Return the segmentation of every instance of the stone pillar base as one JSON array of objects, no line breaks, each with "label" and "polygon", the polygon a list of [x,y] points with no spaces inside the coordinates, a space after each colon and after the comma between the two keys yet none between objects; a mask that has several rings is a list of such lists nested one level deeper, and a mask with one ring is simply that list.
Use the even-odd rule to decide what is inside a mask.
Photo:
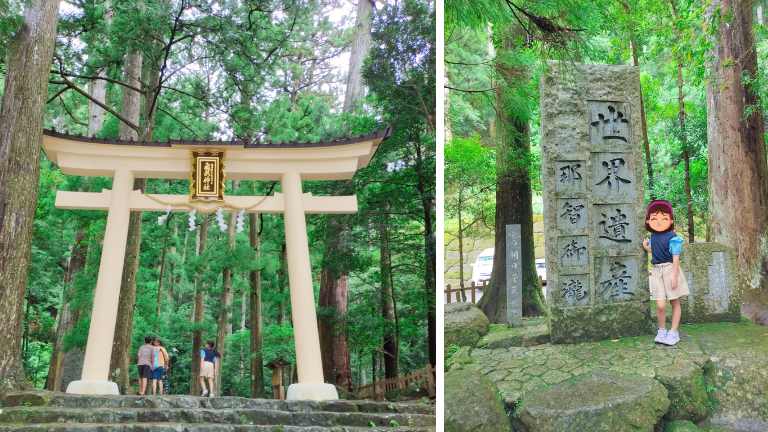
[{"label": "stone pillar base", "polygon": [[75,394],[98,395],[120,395],[118,385],[114,382],[103,380],[78,380],[70,382],[66,389],[66,393]]},{"label": "stone pillar base", "polygon": [[289,385],[286,400],[311,400],[316,401],[335,400],[339,399],[335,385],[324,383],[319,384],[301,383],[298,383]]}]

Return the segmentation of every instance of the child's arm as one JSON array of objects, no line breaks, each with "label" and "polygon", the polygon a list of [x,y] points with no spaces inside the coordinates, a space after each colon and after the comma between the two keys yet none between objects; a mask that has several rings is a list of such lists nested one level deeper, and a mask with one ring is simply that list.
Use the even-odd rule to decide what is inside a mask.
[{"label": "child's arm", "polygon": [[652,251],[649,240],[648,239],[644,239],[642,245],[643,247],[648,253],[652,253]]},{"label": "child's arm", "polygon": [[679,268],[679,255],[673,255],[673,265],[672,280],[671,287],[673,291],[677,289],[680,269]]},{"label": "child's arm", "polygon": [[672,290],[677,290],[680,271],[680,255],[682,251],[683,239],[678,236],[674,236],[670,241],[669,246],[670,252],[673,256],[673,269]]}]

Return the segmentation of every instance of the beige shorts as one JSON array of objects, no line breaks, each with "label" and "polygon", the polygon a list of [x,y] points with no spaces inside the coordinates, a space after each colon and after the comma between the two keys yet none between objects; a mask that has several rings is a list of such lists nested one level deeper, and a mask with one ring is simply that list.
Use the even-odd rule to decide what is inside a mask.
[{"label": "beige shorts", "polygon": [[672,289],[673,267],[672,263],[654,264],[649,279],[650,298],[653,300],[663,299],[670,300],[677,299],[683,296],[689,295],[689,291],[688,284],[681,269],[678,273],[678,286],[674,290]]},{"label": "beige shorts", "polygon": [[214,364],[210,362],[204,361],[206,362],[202,362],[202,364],[200,372],[200,376],[206,378],[215,378],[215,373]]}]

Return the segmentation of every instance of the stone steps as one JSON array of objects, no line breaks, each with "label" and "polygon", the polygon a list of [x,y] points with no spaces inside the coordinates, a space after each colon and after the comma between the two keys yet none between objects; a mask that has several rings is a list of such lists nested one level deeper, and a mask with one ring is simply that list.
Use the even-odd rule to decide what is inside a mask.
[{"label": "stone steps", "polygon": [[285,401],[231,397],[208,398],[188,396],[107,396],[73,395],[40,391],[11,393],[3,396],[0,411],[0,432],[8,430],[21,431],[151,431],[227,432],[234,431],[346,431],[369,430],[394,431],[433,431],[436,426],[433,405],[422,403],[392,403],[368,401]]},{"label": "stone steps", "polygon": [[435,407],[424,403],[395,403],[364,400],[342,400],[318,402],[310,401],[291,401],[267,399],[252,399],[240,397],[218,397],[212,398],[181,395],[153,396],[96,396],[46,392],[17,392],[5,395],[2,400],[2,406],[8,407],[23,406],[43,406],[65,408],[185,408],[194,409],[198,408],[209,409],[260,409],[299,412],[323,411],[332,412],[402,413],[425,414],[433,415]]},{"label": "stone steps", "polygon": [[80,424],[44,423],[31,425],[0,425],[0,432],[12,431],[17,432],[421,432],[427,429],[419,428],[397,427],[338,427],[301,426],[259,425],[224,425],[218,424],[146,423],[110,424],[101,423]]}]

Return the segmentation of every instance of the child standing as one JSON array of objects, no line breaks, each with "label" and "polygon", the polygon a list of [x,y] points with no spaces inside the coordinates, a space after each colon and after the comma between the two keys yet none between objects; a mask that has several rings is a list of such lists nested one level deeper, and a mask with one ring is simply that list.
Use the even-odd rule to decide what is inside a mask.
[{"label": "child standing", "polygon": [[[211,341],[207,341],[205,348],[201,349],[200,354],[200,369],[199,378],[202,391],[202,396],[214,397],[214,383],[219,370],[221,358],[221,354],[215,350],[215,342]],[[206,381],[208,385],[206,388]]]},{"label": "child standing", "polygon": [[163,384],[164,376],[168,368],[169,360],[169,356],[167,351],[159,338],[155,338],[152,343],[154,348],[153,355],[153,363],[151,387],[153,395],[158,394],[158,382],[159,384],[159,394],[163,396],[164,390]]},{"label": "child standing", "polygon": [[[654,342],[672,346],[677,344],[680,340],[678,331],[681,315],[680,297],[690,295],[686,280],[680,269],[680,255],[682,251],[683,239],[674,232],[674,223],[672,205],[666,200],[654,200],[649,204],[646,214],[646,229],[651,232],[650,240],[644,239],[643,246],[652,256],[653,267],[649,280],[650,298],[656,301],[657,311],[658,331]],[[668,332],[666,328],[666,315],[665,310],[667,299],[671,304],[673,309],[671,326]]]}]

